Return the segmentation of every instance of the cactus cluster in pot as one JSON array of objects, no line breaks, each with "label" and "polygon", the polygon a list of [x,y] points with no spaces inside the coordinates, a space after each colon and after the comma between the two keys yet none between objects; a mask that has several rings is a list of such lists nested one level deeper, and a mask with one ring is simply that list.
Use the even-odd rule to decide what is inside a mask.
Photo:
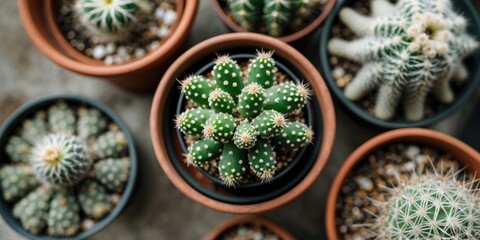
[{"label": "cactus cluster in pot", "polygon": [[246,74],[243,74],[239,65],[227,55],[219,56],[216,60],[211,74],[214,79],[209,79],[203,76],[189,76],[181,82],[181,88],[186,97],[196,103],[198,107],[188,109],[176,117],[176,126],[182,133],[200,139],[191,144],[186,155],[186,163],[198,166],[208,164],[212,161],[218,159],[218,169],[220,177],[227,186],[233,186],[251,172],[262,181],[271,181],[276,171],[277,160],[276,148],[290,150],[299,148],[313,141],[313,132],[310,127],[302,123],[288,121],[286,116],[296,110],[302,109],[308,100],[311,93],[306,85],[289,82],[277,83],[275,78],[276,68],[275,61],[272,57],[273,52],[259,52],[256,58],[250,60]]},{"label": "cactus cluster in pot", "polygon": [[95,39],[100,42],[117,42],[126,41],[130,36],[131,30],[142,16],[152,13],[153,9],[150,2],[146,0],[75,0],[74,14],[84,28],[84,32],[90,37]]},{"label": "cactus cluster in pot", "polygon": [[363,15],[350,8],[343,8],[339,14],[340,20],[359,38],[351,41],[333,38],[329,41],[328,50],[331,54],[363,64],[351,83],[345,88],[345,96],[353,101],[358,101],[373,91],[378,90],[374,114],[378,118],[386,120],[392,119],[397,111],[398,105],[402,105],[404,116],[407,121],[416,121],[424,118],[424,106],[427,95],[431,94],[441,103],[451,103],[455,97],[451,87],[452,82],[464,82],[468,76],[467,67],[461,62],[476,50],[480,44],[466,32],[468,22],[461,14],[454,12],[452,0],[399,0],[395,5],[387,0],[371,0],[372,16]]},{"label": "cactus cluster in pot", "polygon": [[231,12],[233,20],[239,24],[243,28],[248,31],[260,31],[264,28],[269,35],[275,37],[281,37],[291,32],[295,32],[310,22],[314,18],[319,5],[325,3],[325,0],[227,0],[227,5]]},{"label": "cactus cluster in pot", "polygon": [[126,137],[120,129],[106,118],[97,108],[70,106],[67,102],[61,101],[48,107],[46,111],[39,111],[31,118],[26,118],[8,139],[4,148],[7,158],[3,160],[4,164],[0,170],[0,180],[2,196],[5,201],[13,205],[13,214],[21,223],[24,229],[33,234],[46,234],[52,236],[72,236],[91,227],[113,209],[118,201],[129,176],[130,164],[128,154]]},{"label": "cactus cluster in pot", "polygon": [[474,181],[458,180],[457,173],[442,174],[436,173],[415,174],[409,179],[403,182],[398,187],[389,189],[390,195],[387,201],[377,203],[381,211],[378,215],[376,223],[372,227],[378,239],[480,239],[480,200],[478,190],[478,180]]}]

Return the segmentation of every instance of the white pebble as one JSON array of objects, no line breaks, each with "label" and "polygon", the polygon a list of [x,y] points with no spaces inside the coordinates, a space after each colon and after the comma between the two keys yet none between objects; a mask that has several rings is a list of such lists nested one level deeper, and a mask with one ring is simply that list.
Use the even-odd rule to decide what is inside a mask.
[{"label": "white pebble", "polygon": [[134,56],[137,58],[141,57],[145,55],[145,50],[140,48],[136,48],[138,49],[135,49]]},{"label": "white pebble", "polygon": [[177,15],[175,11],[171,10],[167,10],[164,14],[163,19],[163,23],[168,26],[170,26],[175,20],[177,16],[175,15]]},{"label": "white pebble", "polygon": [[337,67],[333,70],[332,75],[335,79],[337,79],[345,75],[345,71],[344,69],[340,67]]},{"label": "white pebble", "polygon": [[412,161],[405,163],[404,166],[405,170],[410,171],[414,171],[416,167],[416,164]]},{"label": "white pebble", "polygon": [[123,57],[128,56],[128,52],[126,48],[127,47],[121,46],[120,46],[117,51],[117,53],[120,57],[125,58]]},{"label": "white pebble", "polygon": [[420,151],[419,147],[415,146],[409,146],[407,149],[406,154],[410,159],[414,159],[420,152]]},{"label": "white pebble", "polygon": [[369,178],[365,177],[356,177],[355,180],[358,185],[361,189],[366,191],[370,191],[372,190],[374,186],[372,181]]},{"label": "white pebble", "polygon": [[105,47],[102,45],[98,45],[93,48],[93,50],[92,55],[94,59],[102,59],[106,54]]},{"label": "white pebble", "polygon": [[112,65],[114,61],[114,60],[113,56],[106,56],[105,60],[104,61],[106,65]]},{"label": "white pebble", "polygon": [[416,163],[418,164],[422,164],[426,162],[427,160],[427,158],[423,155],[418,155],[414,158]]},{"label": "white pebble", "polygon": [[156,18],[157,19],[161,20],[163,17],[165,13],[165,10],[163,8],[160,7],[156,8],[156,9],[154,14]]},{"label": "white pebble", "polygon": [[105,50],[107,54],[111,54],[115,52],[116,48],[115,43],[111,42],[107,44]]},{"label": "white pebble", "polygon": [[82,223],[84,229],[88,229],[92,228],[95,224],[93,220],[89,219],[85,219]]},{"label": "white pebble", "polygon": [[157,36],[161,38],[162,38],[166,37],[169,33],[170,31],[168,27],[166,26],[162,26],[161,28],[156,31]]},{"label": "white pebble", "polygon": [[365,238],[359,235],[355,235],[353,239],[354,240],[365,240]]}]

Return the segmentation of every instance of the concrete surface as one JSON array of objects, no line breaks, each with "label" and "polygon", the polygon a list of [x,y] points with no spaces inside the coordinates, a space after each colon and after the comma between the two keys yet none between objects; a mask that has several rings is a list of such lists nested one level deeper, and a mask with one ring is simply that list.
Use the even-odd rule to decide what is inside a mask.
[{"label": "concrete surface", "polygon": [[[221,221],[232,216],[211,210],[192,201],[183,195],[170,183],[157,163],[150,141],[149,130],[144,126],[149,126],[149,114],[152,95],[134,95],[118,89],[104,82],[77,75],[60,68],[43,56],[33,45],[24,32],[18,15],[16,1],[4,1],[0,10],[0,74],[0,123],[20,105],[36,97],[58,93],[71,93],[87,96],[107,104],[123,118],[136,137],[141,163],[140,177],[137,192],[123,214],[104,230],[91,239],[199,239],[206,234]],[[300,239],[326,239],[324,231],[324,212],[325,198],[331,181],[343,161],[356,146],[379,133],[366,128],[363,124],[353,121],[337,103],[337,135],[335,148],[327,167],[312,187],[303,195],[286,207],[266,214]],[[209,0],[202,0],[192,34],[192,45],[205,39],[226,32],[214,11]],[[465,120],[480,97],[480,91],[477,90],[475,98],[468,102],[464,108],[456,114],[433,128],[453,135]],[[23,239],[0,219],[0,239]]]}]

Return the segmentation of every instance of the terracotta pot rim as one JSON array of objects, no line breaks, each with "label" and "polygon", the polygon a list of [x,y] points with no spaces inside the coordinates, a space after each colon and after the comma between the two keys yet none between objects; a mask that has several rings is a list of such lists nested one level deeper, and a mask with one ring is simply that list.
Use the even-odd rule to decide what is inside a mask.
[{"label": "terracotta pot rim", "polygon": [[[281,41],[268,36],[252,33],[231,33],[214,37],[198,44],[186,52],[174,62],[164,75],[158,87],[153,100],[150,119],[151,136],[156,156],[159,163],[167,176],[178,189],[193,200],[213,209],[224,212],[246,214],[263,212],[280,207],[290,202],[304,192],[317,178],[327,161],[331,152],[333,145],[335,133],[335,116],[332,99],[324,82],[319,73],[309,61],[292,47]],[[281,196],[268,201],[252,204],[238,205],[217,201],[206,196],[200,193],[186,182],[176,170],[168,157],[163,138],[162,119],[159,113],[163,112],[164,107],[163,102],[167,97],[167,93],[174,82],[187,67],[189,61],[198,55],[212,54],[223,49],[233,48],[242,46],[255,47],[263,47],[271,49],[275,49],[277,54],[285,59],[290,59],[289,64],[291,64],[309,80],[311,86],[316,93],[317,100],[320,105],[323,121],[322,131],[323,131],[322,139],[316,142],[321,142],[321,147],[314,166],[300,183]]]},{"label": "terracotta pot rim", "polygon": [[[48,41],[39,30],[36,24],[38,21],[32,18],[31,12],[29,7],[31,0],[18,0],[19,12],[24,28],[32,41],[42,53],[54,62],[62,67],[82,74],[102,77],[107,76],[116,76],[142,69],[148,66],[163,56],[169,55],[175,48],[174,46],[179,43],[182,38],[187,35],[192,24],[195,18],[198,5],[198,0],[184,0],[184,9],[179,21],[177,26],[167,40],[162,43],[159,47],[143,57],[123,64],[110,66],[104,65],[95,65],[87,64],[71,58],[62,53],[53,43]],[[50,19],[53,16],[45,16]]]},{"label": "terracotta pot rim", "polygon": [[283,240],[293,240],[294,238],[290,233],[274,222],[266,218],[261,217],[251,215],[253,216],[239,216],[225,220],[214,228],[210,233],[203,238],[205,240],[209,240],[216,239],[227,230],[238,225],[242,224],[246,224],[250,223],[255,224],[257,223],[262,225],[273,233],[278,236]]},{"label": "terracotta pot rim", "polygon": [[326,212],[325,221],[328,239],[340,239],[335,221],[336,217],[336,205],[338,197],[342,185],[348,175],[354,167],[364,160],[366,156],[375,150],[391,143],[405,141],[415,142],[412,138],[418,139],[418,142],[427,141],[431,142],[431,146],[435,147],[442,143],[451,147],[451,149],[458,149],[458,151],[469,157],[468,161],[480,162],[480,153],[479,153],[471,147],[459,140],[446,134],[432,130],[419,128],[404,128],[402,129],[392,130],[381,134],[365,142],[352,153],[343,164],[334,178],[333,182],[329,191],[326,207]]},{"label": "terracotta pot rim", "polygon": [[[305,37],[316,29],[327,17],[335,5],[337,0],[328,0],[321,14],[314,20],[309,24],[300,30],[294,33],[284,36],[277,38],[275,38],[287,43],[291,43],[296,41]],[[229,17],[227,15],[220,4],[219,4],[218,0],[211,0],[213,6],[218,15],[227,26],[229,28],[236,32],[248,32],[240,26],[234,21]]]}]

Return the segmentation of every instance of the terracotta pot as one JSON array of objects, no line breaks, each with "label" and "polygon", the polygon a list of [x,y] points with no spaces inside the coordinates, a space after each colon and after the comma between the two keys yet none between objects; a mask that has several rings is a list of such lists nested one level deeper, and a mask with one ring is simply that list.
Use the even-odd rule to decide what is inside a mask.
[{"label": "terracotta pot", "polygon": [[[310,62],[297,51],[281,41],[264,35],[251,33],[233,33],[215,37],[198,44],[179,57],[166,72],[159,85],[152,104],[150,124],[153,144],[158,161],[168,177],[179,190],[192,199],[204,205],[217,210],[232,213],[251,214],[271,210],[289,203],[305,191],[319,175],[330,155],[334,141],[335,131],[335,116],[332,101],[325,84],[323,80]],[[202,193],[198,188],[207,188],[218,193],[223,193],[222,189],[215,188],[210,180],[193,167],[186,167],[182,160],[182,151],[172,123],[173,119],[165,116],[172,113],[165,112],[167,105],[176,104],[178,100],[178,90],[175,86],[177,80],[187,76],[214,59],[216,53],[236,53],[240,50],[253,52],[262,48],[266,50],[275,50],[274,57],[282,60],[302,76],[304,80],[308,82],[315,93],[315,97],[310,102],[317,105],[321,118],[316,121],[321,123],[314,145],[315,151],[309,154],[313,159],[312,166],[300,180],[298,184],[294,185],[287,191],[271,199],[247,204],[236,204],[220,200]],[[176,99],[171,97],[173,91],[177,93]],[[190,172],[186,177],[182,172]]]},{"label": "terracotta pot", "polygon": [[22,22],[27,33],[38,49],[51,60],[60,66],[74,72],[85,75],[104,79],[122,88],[136,92],[141,92],[152,91],[158,83],[160,77],[168,67],[173,60],[177,57],[186,46],[187,37],[195,17],[198,4],[198,0],[181,0],[177,1],[177,19],[172,28],[173,30],[158,48],[138,59],[121,64],[109,66],[100,61],[93,60],[79,52],[70,45],[60,31],[55,21],[54,8],[55,0],[38,1],[22,0],[18,0],[19,9]]},{"label": "terracotta pot", "polygon": [[[321,14],[308,25],[302,29],[296,32],[286,36],[280,37],[278,39],[292,45],[298,49],[302,49],[305,48],[306,44],[313,31],[317,29],[319,26],[326,18],[335,5],[336,0],[328,0],[326,5]],[[218,1],[220,0],[211,0],[212,3],[218,15],[230,31],[235,32],[246,32],[246,30],[244,29],[233,20],[227,14],[224,10],[224,5]]]},{"label": "terracotta pot", "polygon": [[336,224],[336,203],[344,181],[352,169],[378,148],[397,142],[413,143],[431,146],[445,152],[451,153],[453,157],[457,159],[462,165],[467,166],[467,170],[474,172],[480,172],[480,154],[469,146],[457,139],[442,133],[431,130],[415,128],[407,128],[390,131],[382,134],[369,140],[354,151],[347,159],[335,177],[329,193],[326,208],[326,220],[325,218],[328,239],[335,240],[340,239]]},{"label": "terracotta pot", "polygon": [[280,240],[292,240],[295,238],[291,234],[286,231],[275,223],[267,219],[256,216],[242,216],[226,220],[212,230],[208,235],[204,237],[204,240],[213,240],[217,239],[226,231],[235,226],[243,224],[258,224],[262,225],[273,233],[278,236]]}]

